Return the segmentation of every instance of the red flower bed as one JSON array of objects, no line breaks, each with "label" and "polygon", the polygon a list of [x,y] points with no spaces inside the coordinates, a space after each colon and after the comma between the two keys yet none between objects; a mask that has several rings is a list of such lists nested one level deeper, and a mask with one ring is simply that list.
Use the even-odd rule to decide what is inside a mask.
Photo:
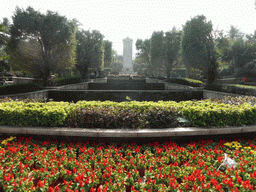
[{"label": "red flower bed", "polygon": [[[93,191],[97,192],[102,191],[149,191],[153,192],[158,191],[255,191],[256,187],[255,148],[256,141],[252,140],[236,140],[238,142],[221,140],[214,142],[211,140],[201,140],[197,142],[178,144],[172,141],[161,144],[157,142],[140,145],[134,143],[124,144],[119,146],[115,143],[111,144],[82,142],[74,142],[40,141],[25,137],[15,138],[11,137],[1,141],[0,156],[0,191],[79,191]],[[229,169],[226,165],[221,166],[224,160],[224,153],[228,154],[229,160],[233,159],[237,164]]]}]

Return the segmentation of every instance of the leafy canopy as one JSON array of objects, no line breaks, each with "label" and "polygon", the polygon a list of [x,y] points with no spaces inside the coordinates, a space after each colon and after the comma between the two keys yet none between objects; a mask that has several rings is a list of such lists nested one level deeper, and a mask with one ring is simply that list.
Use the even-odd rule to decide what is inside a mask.
[{"label": "leafy canopy", "polygon": [[45,14],[35,11],[31,6],[24,10],[17,7],[13,18],[13,24],[10,31],[11,35],[11,39],[8,46],[11,53],[13,67],[28,71],[43,78],[45,82],[52,71],[63,69],[74,66],[75,62],[75,52],[76,38],[75,40],[76,27],[73,23],[68,21],[65,17],[53,12],[49,11]]}]

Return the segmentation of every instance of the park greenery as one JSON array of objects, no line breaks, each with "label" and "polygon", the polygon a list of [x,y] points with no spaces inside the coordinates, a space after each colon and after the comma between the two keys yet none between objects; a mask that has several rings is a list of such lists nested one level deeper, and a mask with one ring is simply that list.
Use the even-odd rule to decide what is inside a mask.
[{"label": "park greenery", "polygon": [[[224,34],[223,30],[213,30],[211,21],[207,21],[206,17],[202,15],[199,15],[187,21],[182,30],[178,30],[174,29],[165,33],[162,31],[154,31],[150,39],[138,39],[136,43],[137,54],[134,63],[136,71],[140,74],[155,76],[165,76],[168,80],[170,71],[176,68],[186,68],[186,77],[201,80],[206,79],[207,84],[211,84],[216,83],[216,78],[229,77],[245,77],[252,78],[256,76],[255,57],[256,34],[250,34],[246,35],[241,33],[239,29],[231,25],[230,31],[226,34]],[[167,34],[181,34],[175,36],[178,38],[180,46],[175,46],[175,40],[169,41],[163,41],[167,38]],[[171,62],[172,59],[172,65],[168,64],[167,63],[163,56],[166,52]],[[168,66],[172,66],[170,70],[167,70]],[[168,50],[165,46],[173,48]]]},{"label": "park greenery", "polygon": [[131,128],[135,129],[146,128],[168,128],[180,126],[177,118],[182,117],[190,121],[190,126],[199,127],[219,127],[245,125],[252,125],[256,123],[255,117],[256,113],[255,97],[245,97],[243,98],[223,100],[212,100],[186,101],[179,102],[171,101],[147,102],[139,102],[135,101],[119,102],[106,101],[102,102],[98,101],[78,101],[77,103],[61,102],[45,102],[19,101],[14,101],[10,99],[4,99],[0,104],[0,125],[41,126],[53,127],[58,126],[88,128]]},{"label": "park greenery", "polygon": [[[17,7],[12,18],[12,23],[5,17],[0,24],[0,72],[5,71],[10,71],[15,72],[20,71],[24,74],[30,77],[39,77],[44,79],[44,84],[47,84],[47,79],[50,74],[66,75],[64,70],[72,70],[74,75],[79,75],[83,79],[87,79],[92,72],[97,71],[98,76],[103,76],[102,71],[106,68],[111,69],[113,74],[118,74],[122,68],[122,56],[118,55],[112,48],[112,42],[104,39],[104,35],[96,30],[85,30],[80,28],[81,24],[74,17],[71,21],[65,17],[53,12],[49,11],[45,14],[39,12],[30,7],[23,9]],[[226,77],[246,77],[251,78],[256,76],[255,57],[256,34],[244,34],[236,27],[231,25],[230,30],[226,35],[222,30],[213,30],[211,21],[208,21],[204,15],[199,15],[190,19],[184,24],[182,29],[177,29],[174,27],[169,31],[154,31],[149,39],[137,39],[135,44],[137,51],[136,57],[134,61],[134,70],[140,75],[166,77],[167,81],[171,79],[173,69],[186,68],[186,77],[201,80],[206,79],[207,84],[211,84],[215,83],[217,78]]]}]

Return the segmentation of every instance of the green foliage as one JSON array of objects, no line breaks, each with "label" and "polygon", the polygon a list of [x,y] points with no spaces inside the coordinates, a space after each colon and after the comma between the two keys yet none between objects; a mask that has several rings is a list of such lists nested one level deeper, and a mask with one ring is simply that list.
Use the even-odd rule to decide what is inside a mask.
[{"label": "green foliage", "polygon": [[203,82],[199,80],[192,79],[186,78],[171,78],[171,79],[167,81],[167,82],[179,84],[186,85],[194,87],[201,87],[203,84]]},{"label": "green foliage", "polygon": [[255,53],[256,48],[255,43],[251,43],[250,41],[246,41],[243,39],[236,39],[229,47],[229,48],[224,50],[221,56],[222,60],[226,62],[229,62],[230,64],[229,68],[231,69],[233,74],[236,73],[236,76],[239,76],[250,72],[250,69],[254,68],[254,66],[255,64],[253,60],[256,58]]},{"label": "green foliage", "polygon": [[174,107],[178,107],[180,114],[191,121],[192,126],[201,127],[199,126],[206,127],[219,127],[230,126],[247,125],[251,125],[256,123],[256,119],[254,118],[256,114],[256,106],[252,106],[248,103],[244,103],[237,106],[228,104],[220,103],[214,103],[209,100],[203,101],[188,101],[179,103]]},{"label": "green foliage", "polygon": [[123,67],[122,63],[119,62],[115,63],[117,62],[113,62],[111,65],[111,73],[116,75],[120,74],[118,73],[121,72]]},{"label": "green foliage", "polygon": [[76,66],[80,73],[82,77],[82,78],[86,78],[88,74],[88,68],[92,68],[101,69],[102,65],[103,51],[102,52],[103,41],[103,37],[104,37],[99,31],[95,30],[94,29],[91,33],[89,30],[85,31],[83,30],[79,30],[76,35],[77,43],[76,51],[77,53],[77,64]]},{"label": "green foliage", "polygon": [[[156,71],[160,68],[161,68],[164,63],[164,35],[163,31],[157,31],[159,32],[154,31],[151,37],[151,48],[150,52],[151,58],[151,65],[154,71]],[[156,75],[155,73],[152,74]]]},{"label": "green foliage", "polygon": [[256,103],[256,97],[252,96],[243,96],[235,97],[227,96],[229,97],[225,97],[225,98],[220,100],[210,99],[211,102],[223,103],[226,104],[235,105],[239,105],[245,103],[247,103],[251,105],[252,106],[254,106]]},{"label": "green foliage", "polygon": [[256,77],[256,66],[255,61],[253,61],[246,63],[243,67],[239,68],[236,72],[235,77],[243,77],[252,78]]},{"label": "green foliage", "polygon": [[6,86],[0,86],[0,95],[5,95],[14,94],[30,92],[41,90],[42,88],[39,84],[31,83],[22,83],[18,84],[14,84]]},{"label": "green foliage", "polygon": [[80,101],[76,103],[58,102],[51,102],[45,103],[39,102],[17,101],[3,100],[0,104],[0,125],[7,125],[42,126],[63,126],[76,127],[99,128],[160,128],[175,127],[179,126],[177,119],[179,117],[183,117],[191,122],[191,126],[214,127],[234,126],[243,125],[252,125],[256,123],[255,114],[256,116],[256,110],[255,99],[247,98],[245,99],[222,100],[216,101],[211,100],[191,101],[183,101],[178,103],[173,101],[166,102],[162,101],[156,102],[139,102],[133,101],[120,103],[107,101],[103,102],[93,101]]},{"label": "green foliage", "polygon": [[182,35],[181,31],[176,31],[176,30],[174,27],[173,30],[165,33],[164,42],[164,54],[166,62],[165,63],[165,70],[167,75],[167,79],[170,79],[170,73],[173,67],[174,63],[177,59],[179,54],[180,49],[181,35]]},{"label": "green foliage", "polygon": [[230,29],[228,33],[228,36],[231,42],[233,42],[238,39],[242,39],[244,35],[239,29],[232,25],[231,25]]},{"label": "green foliage", "polygon": [[206,70],[208,65],[209,65],[209,57],[208,53],[213,50],[209,50],[209,47],[207,47],[207,44],[211,35],[212,29],[212,23],[206,21],[206,17],[202,15],[201,16],[197,16],[193,18],[189,21],[187,21],[183,28],[183,32],[181,44],[182,53],[182,57],[187,69],[194,68],[201,69],[199,70],[204,71]]},{"label": "green foliage", "polygon": [[10,31],[11,35],[11,39],[9,42],[8,47],[11,57],[11,64],[14,69],[27,71],[33,73],[33,75],[42,77],[45,84],[51,72],[58,70],[62,70],[69,67],[73,67],[75,63],[75,53],[76,41],[75,37],[76,29],[74,23],[70,22],[63,16],[61,16],[56,13],[49,11],[45,15],[35,10],[31,7],[28,7],[25,11],[17,7],[13,19],[13,24]]},{"label": "green foliage", "polygon": [[60,102],[60,103],[51,102],[47,103],[38,103],[40,102],[32,103],[28,103],[17,101],[13,101],[9,102],[4,102],[0,103],[0,124],[3,125],[12,125],[35,126],[43,126],[48,127],[59,126],[63,125],[63,121],[65,118],[67,114],[67,110],[69,106],[69,103]]},{"label": "green foliage", "polygon": [[[138,52],[136,53],[136,57],[135,62],[138,67],[136,68],[147,68],[147,69],[151,75],[153,72],[153,68],[151,64],[151,43],[150,39],[144,39],[146,40],[138,39],[137,38],[136,45],[136,49]],[[135,70],[136,72],[136,69]]]},{"label": "green foliage", "polygon": [[204,88],[207,90],[217,91],[220,92],[224,92],[238,94],[247,95],[251,95],[255,96],[256,94],[256,86],[241,85],[237,84],[215,84],[213,85],[206,85]]},{"label": "green foliage", "polygon": [[69,78],[63,77],[59,77],[61,78],[56,78],[55,81],[58,86],[66,85],[70,84],[81,83],[81,78],[79,77],[67,77]]},{"label": "green foliage", "polygon": [[105,40],[104,43],[104,67],[109,67],[112,61],[112,42],[111,42],[107,40]]}]

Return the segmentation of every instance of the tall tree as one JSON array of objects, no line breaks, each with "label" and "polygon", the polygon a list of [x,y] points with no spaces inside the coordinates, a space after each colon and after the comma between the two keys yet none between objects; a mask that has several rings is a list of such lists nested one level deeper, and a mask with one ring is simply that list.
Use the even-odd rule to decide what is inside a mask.
[{"label": "tall tree", "polygon": [[186,23],[183,27],[183,32],[181,44],[182,54],[182,58],[187,70],[187,74],[188,76],[192,76],[191,72],[195,69],[197,69],[202,72],[206,71],[210,62],[209,61],[209,53],[213,53],[213,50],[207,50],[213,48],[211,44],[212,42],[211,31],[212,33],[212,23],[206,21],[206,17],[202,15],[201,16],[197,16],[186,22]]},{"label": "tall tree", "polygon": [[65,17],[53,12],[49,11],[45,14],[35,11],[31,6],[24,10],[17,7],[13,18],[13,24],[11,28],[11,39],[8,45],[11,55],[11,63],[14,67],[31,72],[33,74],[43,78],[44,84],[46,84],[50,73],[59,69],[64,69],[75,65],[75,55],[76,41],[75,37],[76,29],[75,25],[67,20]]},{"label": "tall tree", "polygon": [[180,49],[180,45],[182,32],[180,31],[176,31],[175,27],[174,29],[173,27],[172,31],[168,32],[165,33],[164,40],[164,57],[166,61],[165,64],[165,69],[167,76],[167,80],[171,79],[170,78],[170,74],[173,67],[174,63],[177,59],[179,54]]},{"label": "tall tree", "polygon": [[153,69],[154,72],[157,72],[159,68],[161,68],[164,64],[165,66],[164,49],[164,32],[162,31],[157,31],[159,32],[154,31],[151,37],[151,65]]},{"label": "tall tree", "polygon": [[148,69],[149,73],[153,74],[153,72],[151,64],[151,58],[150,54],[151,50],[151,43],[150,39],[144,39],[146,40],[138,39],[136,42],[136,49],[138,52],[136,54],[136,66],[141,65],[143,66],[141,67],[146,67]]},{"label": "tall tree", "polygon": [[0,24],[0,72],[6,70],[10,70],[10,66],[9,63],[10,57],[6,50],[6,46],[9,40],[10,32],[10,23],[7,17],[6,19],[6,16]]},{"label": "tall tree", "polygon": [[110,67],[113,57],[112,56],[112,42],[111,42],[107,40],[105,40],[104,43],[104,66],[106,67]]},{"label": "tall tree", "polygon": [[76,37],[77,41],[77,68],[80,72],[82,78],[87,78],[88,68],[93,68],[99,71],[102,67],[103,52],[102,50],[103,40],[104,36],[98,31],[94,29],[91,33],[89,30],[85,31],[80,29],[77,33]]},{"label": "tall tree", "polygon": [[10,23],[8,19],[9,18],[4,17],[6,18],[3,18],[3,20],[0,25],[0,46],[3,45],[7,45],[9,39],[10,29]]},{"label": "tall tree", "polygon": [[232,25],[231,25],[230,29],[228,33],[228,36],[231,42],[233,42],[238,39],[243,38],[244,35],[241,31],[240,33],[240,30]]},{"label": "tall tree", "polygon": [[255,43],[251,43],[251,41],[246,41],[242,39],[238,39],[234,41],[229,48],[224,51],[222,55],[223,60],[230,63],[230,68],[232,71],[232,73],[238,72],[240,70],[248,63],[253,61],[256,57],[255,53],[256,51],[256,45]]}]

